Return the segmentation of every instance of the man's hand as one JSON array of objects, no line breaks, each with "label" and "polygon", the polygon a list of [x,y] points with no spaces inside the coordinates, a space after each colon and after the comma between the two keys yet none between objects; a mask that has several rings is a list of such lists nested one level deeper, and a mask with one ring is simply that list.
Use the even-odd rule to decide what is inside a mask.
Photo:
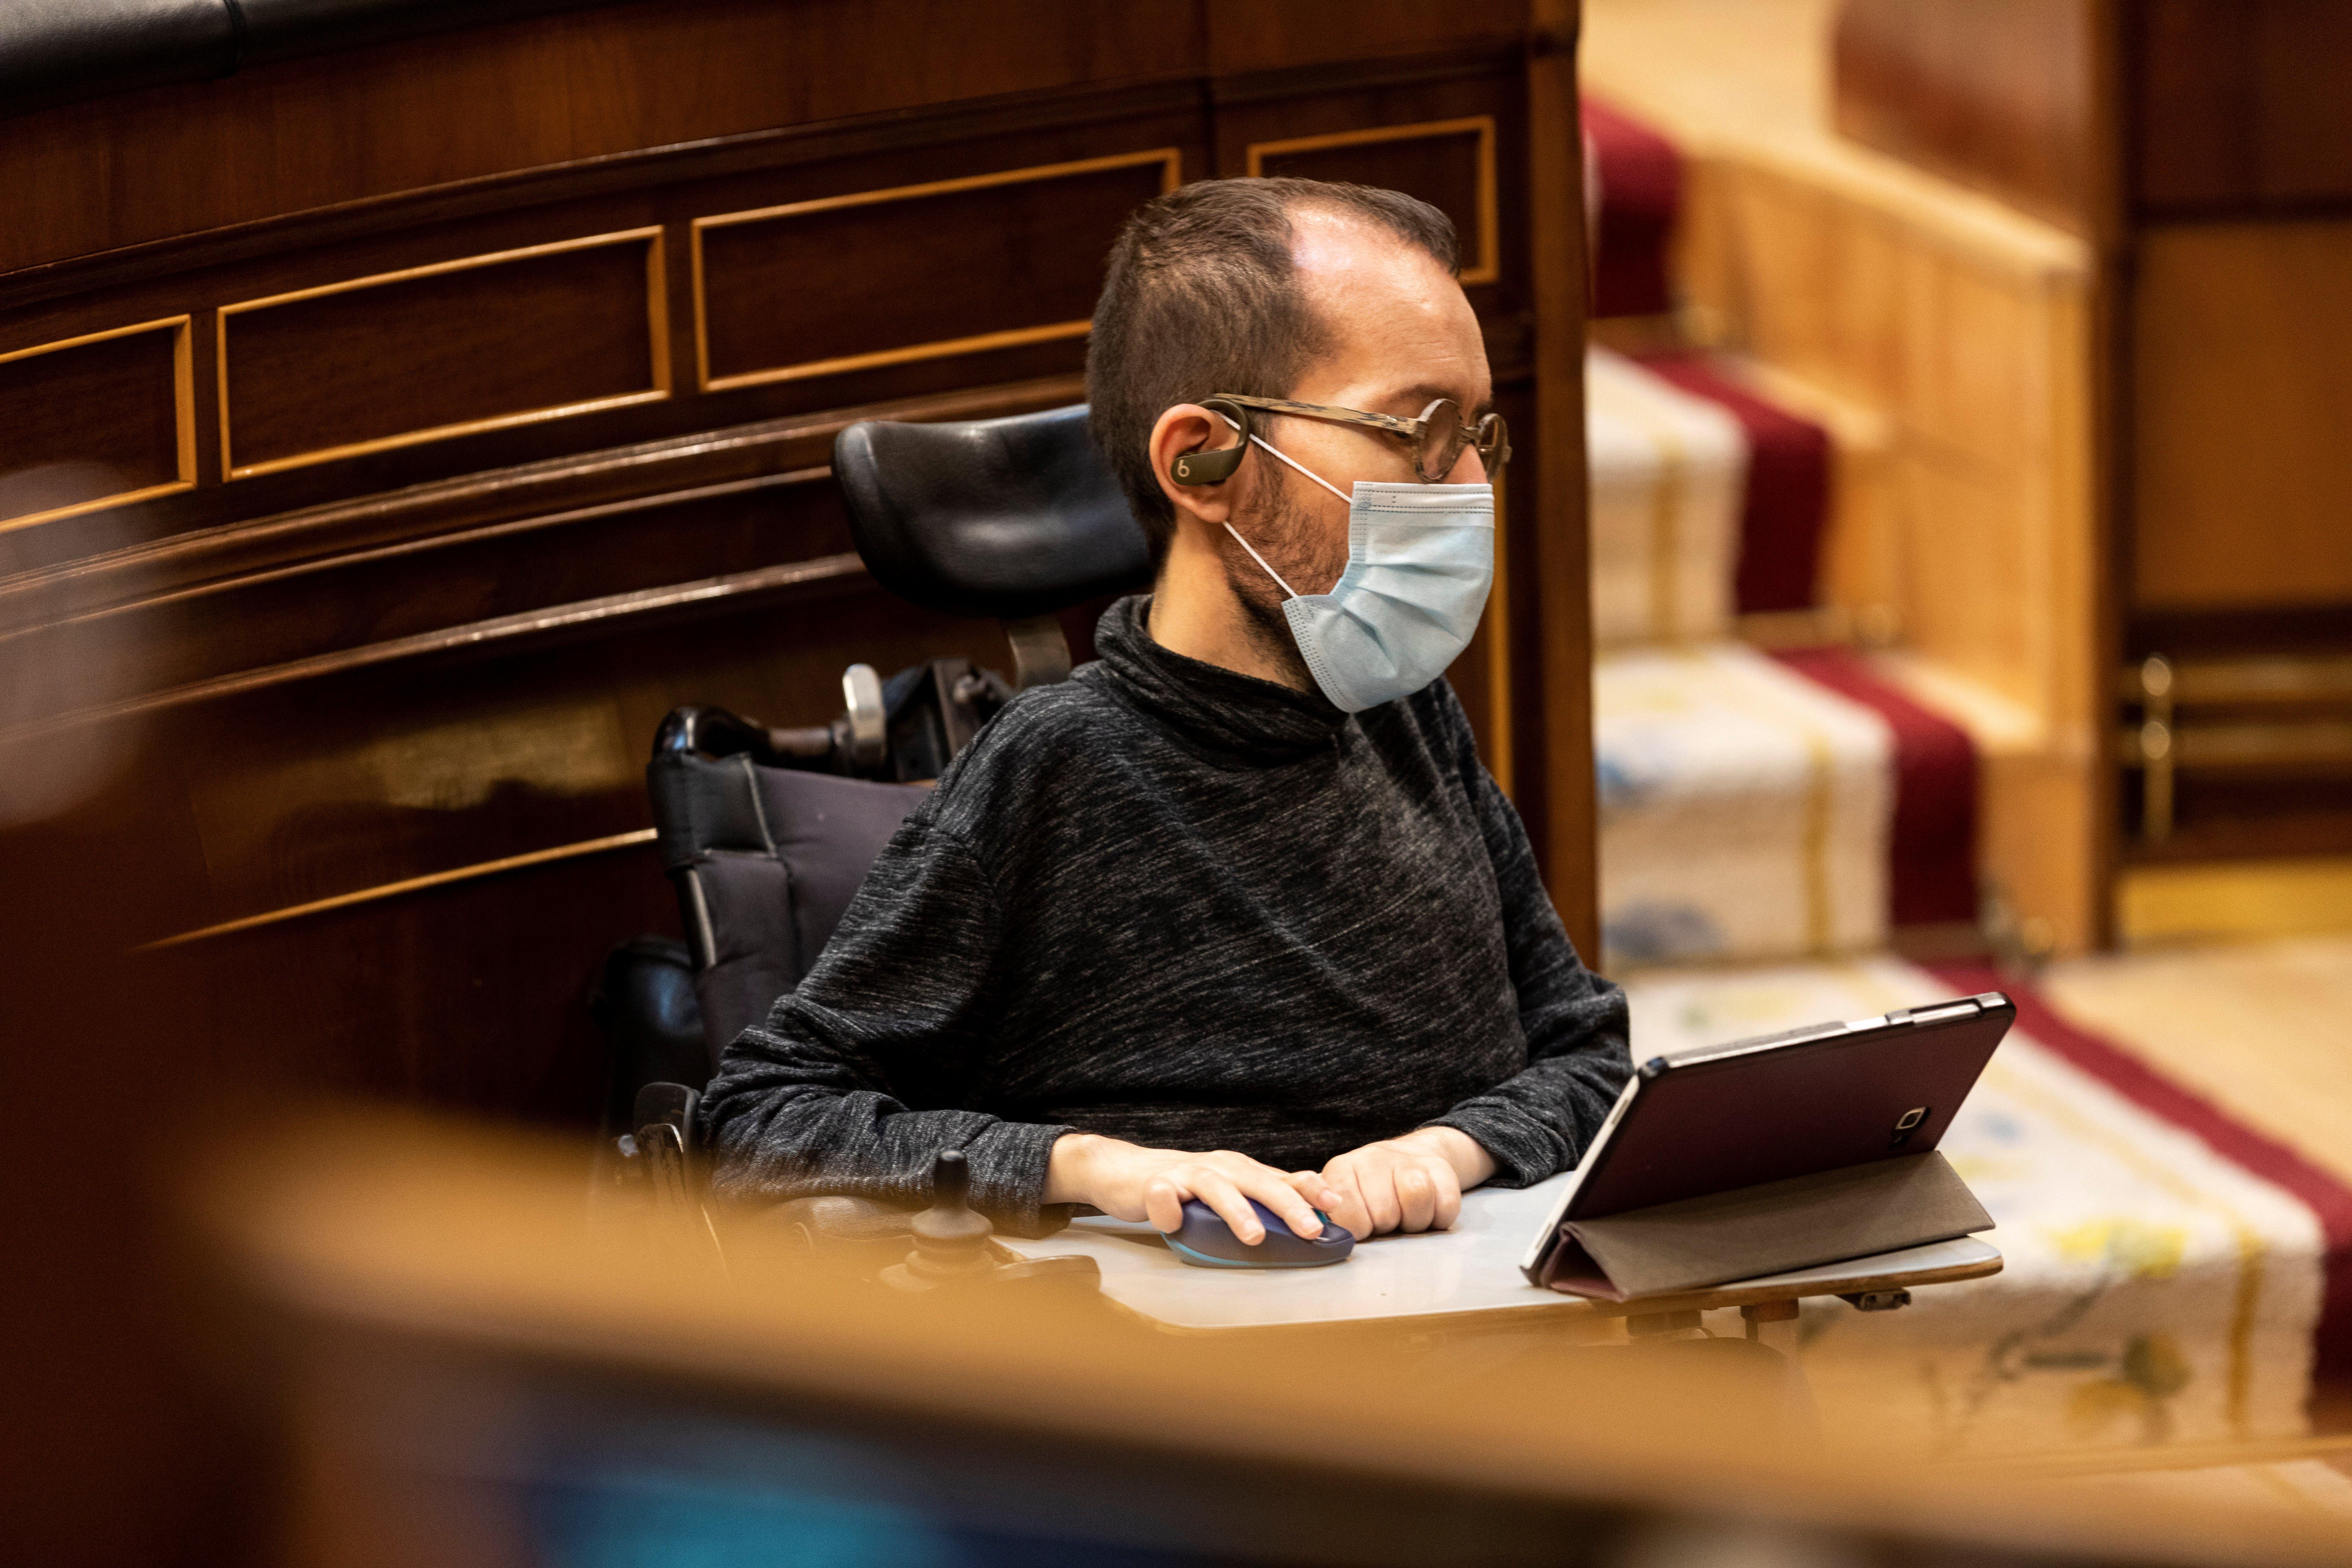
[{"label": "man's hand", "polygon": [[1462,1194],[1493,1175],[1496,1163],[1475,1141],[1454,1128],[1437,1126],[1366,1145],[1327,1163],[1322,1174],[1339,1194],[1339,1203],[1321,1206],[1360,1239],[1391,1231],[1415,1232],[1450,1228],[1458,1216]]},{"label": "man's hand", "polygon": [[1146,1148],[1095,1134],[1065,1133],[1052,1145],[1045,1196],[1047,1204],[1085,1203],[1126,1221],[1146,1220],[1164,1233],[1180,1228],[1183,1200],[1195,1197],[1214,1210],[1246,1246],[1264,1239],[1265,1228],[1247,1201],[1254,1198],[1279,1215],[1297,1236],[1312,1238],[1323,1231],[1314,1209],[1334,1210],[1341,1195],[1317,1172],[1285,1173],[1234,1152],[1193,1152]]}]

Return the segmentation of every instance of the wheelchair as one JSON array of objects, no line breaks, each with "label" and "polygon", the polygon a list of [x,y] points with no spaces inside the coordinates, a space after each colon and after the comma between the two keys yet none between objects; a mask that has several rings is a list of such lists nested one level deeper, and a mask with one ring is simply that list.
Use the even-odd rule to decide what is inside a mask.
[{"label": "wheelchair", "polygon": [[[605,959],[591,994],[591,1011],[611,1047],[611,1079],[596,1180],[600,1194],[648,1197],[662,1211],[698,1213],[706,1175],[696,1133],[696,1107],[725,1046],[808,973],[877,854],[928,787],[1018,689],[1067,678],[1072,661],[1055,612],[1148,583],[1149,544],[1088,432],[1085,405],[992,420],[929,424],[858,422],[839,433],[833,454],[855,543],[870,574],[888,591],[923,608],[1003,623],[1014,660],[1013,679],[959,658],[937,658],[883,679],[869,665],[852,664],[843,677],[844,711],[828,725],[779,730],[713,706],[677,707],[658,726],[646,774],[658,846],[678,899],[686,942],[646,935],[623,943]],[[922,1215],[852,1195],[800,1197],[775,1207],[788,1236],[866,1245],[875,1261],[905,1255],[909,1234],[927,1240],[950,1273],[971,1226],[961,1217],[961,1156],[941,1157],[933,1207]]]}]

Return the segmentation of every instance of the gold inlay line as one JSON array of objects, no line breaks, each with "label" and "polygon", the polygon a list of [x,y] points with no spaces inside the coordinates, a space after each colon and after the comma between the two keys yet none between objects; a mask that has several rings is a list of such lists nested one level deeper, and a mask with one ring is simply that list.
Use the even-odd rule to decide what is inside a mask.
[{"label": "gold inlay line", "polygon": [[[219,442],[223,479],[232,480],[423,443],[667,399],[672,394],[663,228],[658,225],[458,258],[335,282],[222,306],[216,310],[215,359],[219,411]],[[649,332],[649,386],[646,389],[394,434],[239,466],[233,458],[228,327],[230,316],[309,300],[436,276],[628,243],[646,246],[646,305]]]},{"label": "gold inlay line", "polygon": [[1083,320],[984,333],[715,377],[710,373],[708,292],[704,247],[705,231],[848,208],[1158,163],[1162,169],[1161,194],[1173,190],[1181,183],[1181,149],[1163,148],[841,195],[697,218],[689,225],[689,259],[698,389],[715,392],[1086,335],[1091,321]]},{"label": "gold inlay line", "polygon": [[656,841],[656,830],[649,827],[487,861],[357,890],[213,925],[147,943],[133,951],[152,951],[302,918],[355,905],[373,902],[463,881],[478,879],[549,863],[589,857]]},{"label": "gold inlay line", "polygon": [[1444,121],[1369,128],[1252,143],[1245,150],[1245,173],[1252,177],[1263,176],[1265,161],[1286,154],[1398,141],[1433,139],[1472,133],[1476,135],[1476,216],[1478,260],[1459,272],[1459,281],[1465,285],[1490,283],[1497,279],[1500,268],[1496,125],[1492,115],[1478,115]]},{"label": "gold inlay line", "polygon": [[129,504],[192,489],[196,484],[196,447],[191,314],[183,314],[77,336],[0,353],[1,364],[133,335],[169,329],[173,331],[173,386],[176,478],[173,480],[0,521],[0,532],[92,511]]}]

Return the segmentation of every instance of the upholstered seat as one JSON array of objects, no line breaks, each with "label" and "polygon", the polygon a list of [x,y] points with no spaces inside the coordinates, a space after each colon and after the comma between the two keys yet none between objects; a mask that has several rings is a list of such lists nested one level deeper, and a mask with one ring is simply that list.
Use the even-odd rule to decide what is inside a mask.
[{"label": "upholstered seat", "polygon": [[[723,1047],[809,973],[879,851],[937,775],[1009,695],[1004,681],[961,658],[938,658],[881,683],[862,665],[844,678],[853,707],[830,727],[781,731],[718,709],[677,708],[659,728],[646,777],[664,866],[677,891],[688,951],[668,960],[692,965],[695,1022],[708,1048],[690,1088],[707,1081]],[[854,542],[875,578],[901,597],[938,612],[1005,619],[1023,686],[1061,678],[1070,666],[1054,612],[1144,582],[1150,567],[1147,542],[1088,432],[1084,405],[999,419],[928,425],[858,422],[836,437],[835,458]],[[616,951],[604,977],[608,1032],[621,1047],[635,1039],[658,1043],[661,1072],[677,1072],[678,976],[658,974],[660,952],[642,940]],[[626,1105],[656,1065],[616,1064],[614,1102]],[[660,1008],[666,1027],[637,1026],[633,1008]]]}]

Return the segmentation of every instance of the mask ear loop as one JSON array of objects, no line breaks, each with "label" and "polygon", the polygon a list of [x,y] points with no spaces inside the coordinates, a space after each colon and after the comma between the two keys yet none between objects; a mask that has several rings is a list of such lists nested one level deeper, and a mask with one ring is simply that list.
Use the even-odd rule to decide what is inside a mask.
[{"label": "mask ear loop", "polygon": [[[1329,491],[1345,503],[1352,504],[1349,498],[1329,483],[1252,433],[1247,439]],[[1286,595],[1294,599],[1301,596],[1274,570],[1228,521],[1223,526]],[[1241,427],[1221,412],[1219,416],[1236,429]]]},{"label": "mask ear loop", "polygon": [[[1248,437],[1253,443],[1328,490],[1346,504],[1352,504],[1350,497],[1328,481],[1298,463],[1253,433]],[[1230,426],[1234,422],[1228,417],[1226,421]]]}]

